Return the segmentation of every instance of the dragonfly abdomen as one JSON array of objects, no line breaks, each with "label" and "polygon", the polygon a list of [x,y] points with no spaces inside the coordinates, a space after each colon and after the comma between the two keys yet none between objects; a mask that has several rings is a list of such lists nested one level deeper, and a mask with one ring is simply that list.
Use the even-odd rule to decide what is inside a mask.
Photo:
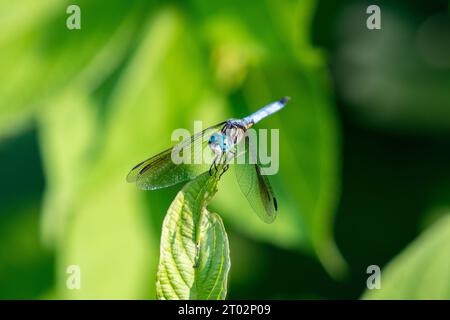
[{"label": "dragonfly abdomen", "polygon": [[290,99],[289,97],[285,97],[268,105],[264,107],[250,115],[242,119],[242,120],[250,126],[251,126],[257,123],[268,116],[282,109]]}]

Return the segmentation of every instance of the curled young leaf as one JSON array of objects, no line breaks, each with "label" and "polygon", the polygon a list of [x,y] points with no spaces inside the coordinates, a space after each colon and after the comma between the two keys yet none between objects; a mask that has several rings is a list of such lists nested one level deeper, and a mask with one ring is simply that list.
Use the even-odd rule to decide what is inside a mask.
[{"label": "curled young leaf", "polygon": [[225,299],[227,288],[227,279],[230,266],[229,248],[228,239],[220,216],[207,210],[206,206],[211,198],[215,194],[218,179],[217,175],[211,176],[206,172],[184,186],[172,203],[164,220],[161,239],[160,258],[157,275],[157,295],[159,299]]}]

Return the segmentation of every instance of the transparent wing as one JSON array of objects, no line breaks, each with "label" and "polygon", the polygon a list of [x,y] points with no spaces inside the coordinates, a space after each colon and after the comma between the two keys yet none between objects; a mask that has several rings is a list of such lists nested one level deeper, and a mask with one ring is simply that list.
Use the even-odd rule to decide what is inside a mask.
[{"label": "transparent wing", "polygon": [[[277,202],[267,176],[263,175],[261,171],[262,169],[256,162],[256,158],[253,153],[253,149],[249,145],[247,139],[245,139],[245,150],[248,152],[240,152],[237,157],[237,162],[234,166],[236,177],[241,190],[251,205],[256,214],[266,223],[271,223],[275,220],[277,213]],[[249,160],[246,159],[246,155],[250,156]]]},{"label": "transparent wing", "polygon": [[[209,137],[213,134],[221,130],[225,122],[223,122],[208,128],[184,140],[175,146],[160,153],[136,165],[127,176],[127,182],[136,182],[138,189],[152,190],[171,186],[180,182],[192,179],[209,169],[211,163],[205,162],[202,156],[203,153],[206,154],[205,149],[207,147]],[[171,154],[176,153],[182,158],[184,155],[186,161],[179,163],[174,162]],[[196,163],[197,158],[201,160],[201,163]]]}]

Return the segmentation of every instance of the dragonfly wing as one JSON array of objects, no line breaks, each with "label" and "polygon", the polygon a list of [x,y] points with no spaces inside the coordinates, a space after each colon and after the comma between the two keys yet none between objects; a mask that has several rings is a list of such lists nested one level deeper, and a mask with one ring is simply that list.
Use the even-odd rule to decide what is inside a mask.
[{"label": "dragonfly wing", "polygon": [[[127,176],[127,182],[136,182],[138,189],[151,190],[158,189],[171,186],[183,181],[192,179],[209,169],[210,163],[205,162],[202,156],[208,146],[208,140],[211,135],[221,130],[225,123],[221,123],[208,128],[184,140],[175,146],[160,153],[136,165]],[[186,152],[190,152],[183,163],[177,163],[173,160],[172,156],[174,152],[182,155]],[[195,159],[199,159],[202,163],[196,163]]]},{"label": "dragonfly wing", "polygon": [[241,190],[251,205],[256,214],[266,223],[271,223],[275,220],[277,213],[277,202],[267,176],[262,174],[262,169],[255,161],[251,162],[245,161],[240,157],[245,157],[245,153],[238,155],[238,161],[234,166],[236,177]]}]

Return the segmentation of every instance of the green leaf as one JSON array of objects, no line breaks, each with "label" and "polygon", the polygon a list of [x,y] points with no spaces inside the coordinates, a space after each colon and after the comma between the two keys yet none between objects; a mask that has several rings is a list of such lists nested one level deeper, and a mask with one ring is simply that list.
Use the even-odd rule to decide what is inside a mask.
[{"label": "green leaf", "polygon": [[97,127],[95,111],[96,106],[84,90],[70,89],[48,101],[48,106],[37,115],[40,147],[42,153],[43,165],[46,177],[46,187],[43,200],[41,229],[44,242],[49,246],[57,245],[67,230],[66,225],[70,210],[79,201],[77,197],[80,185],[87,168],[92,161],[92,153],[95,140],[95,131]]},{"label": "green leaf", "polygon": [[[144,205],[146,192],[139,192],[134,185],[126,183],[125,177],[130,168],[142,158],[149,155],[149,146],[158,143],[169,143],[170,137],[166,130],[158,131],[170,120],[162,121],[165,110],[163,103],[147,103],[151,101],[162,101],[158,97],[159,90],[153,90],[169,72],[160,72],[160,67],[166,67],[166,56],[172,46],[177,44],[183,35],[179,17],[173,10],[161,10],[153,15],[143,27],[139,45],[130,57],[111,92],[111,97],[107,104],[105,127],[95,139],[92,163],[76,174],[82,176],[72,209],[58,259],[59,291],[60,297],[82,299],[92,298],[101,299],[138,299],[155,297],[155,281],[150,281],[156,273],[158,261],[157,246],[160,235],[160,222],[157,216],[163,215],[167,207],[159,211]],[[65,286],[66,279],[65,268],[72,263],[80,266],[82,275],[82,290],[67,290]],[[155,198],[160,201],[161,197]]]},{"label": "green leaf", "polygon": [[448,271],[450,266],[450,214],[437,221],[416,240],[411,244],[382,271],[381,276],[381,289],[377,290],[367,290],[362,297],[364,299],[450,299],[450,279]]},{"label": "green leaf", "polygon": [[221,219],[217,214],[209,212],[205,207],[216,191],[217,178],[211,176],[206,172],[187,184],[183,188],[177,195],[169,209],[164,220],[161,241],[161,253],[157,276],[157,295],[159,299],[225,299],[227,288],[227,279],[230,266],[229,248],[228,239]]},{"label": "green leaf", "polygon": [[[157,260],[157,249],[152,240],[155,237],[148,226],[146,216],[147,212],[140,203],[136,189],[125,183],[122,172],[106,171],[95,174],[95,183],[83,184],[83,189],[72,208],[72,216],[68,223],[67,233],[59,251],[56,270],[58,278],[58,293],[60,298],[67,299],[142,299],[147,298],[151,285],[150,279],[156,270],[152,268],[152,259]],[[66,270],[69,265],[76,265],[80,267],[81,273],[81,290],[70,290],[66,288],[67,275]]]},{"label": "green leaf", "polygon": [[[12,135],[30,125],[33,116],[41,111],[47,99],[59,94],[67,88],[75,86],[83,88],[91,94],[115,69],[122,61],[135,38],[134,33],[140,21],[139,6],[130,7],[117,1],[101,19],[89,14],[82,13],[82,25],[90,26],[81,30],[68,30],[65,25],[66,11],[69,2],[50,0],[43,3],[27,0],[28,2],[3,9],[4,4],[0,4],[0,26],[4,32],[0,37],[0,97],[0,137]],[[98,12],[105,5],[101,2],[85,1],[81,6],[83,12]]]}]

